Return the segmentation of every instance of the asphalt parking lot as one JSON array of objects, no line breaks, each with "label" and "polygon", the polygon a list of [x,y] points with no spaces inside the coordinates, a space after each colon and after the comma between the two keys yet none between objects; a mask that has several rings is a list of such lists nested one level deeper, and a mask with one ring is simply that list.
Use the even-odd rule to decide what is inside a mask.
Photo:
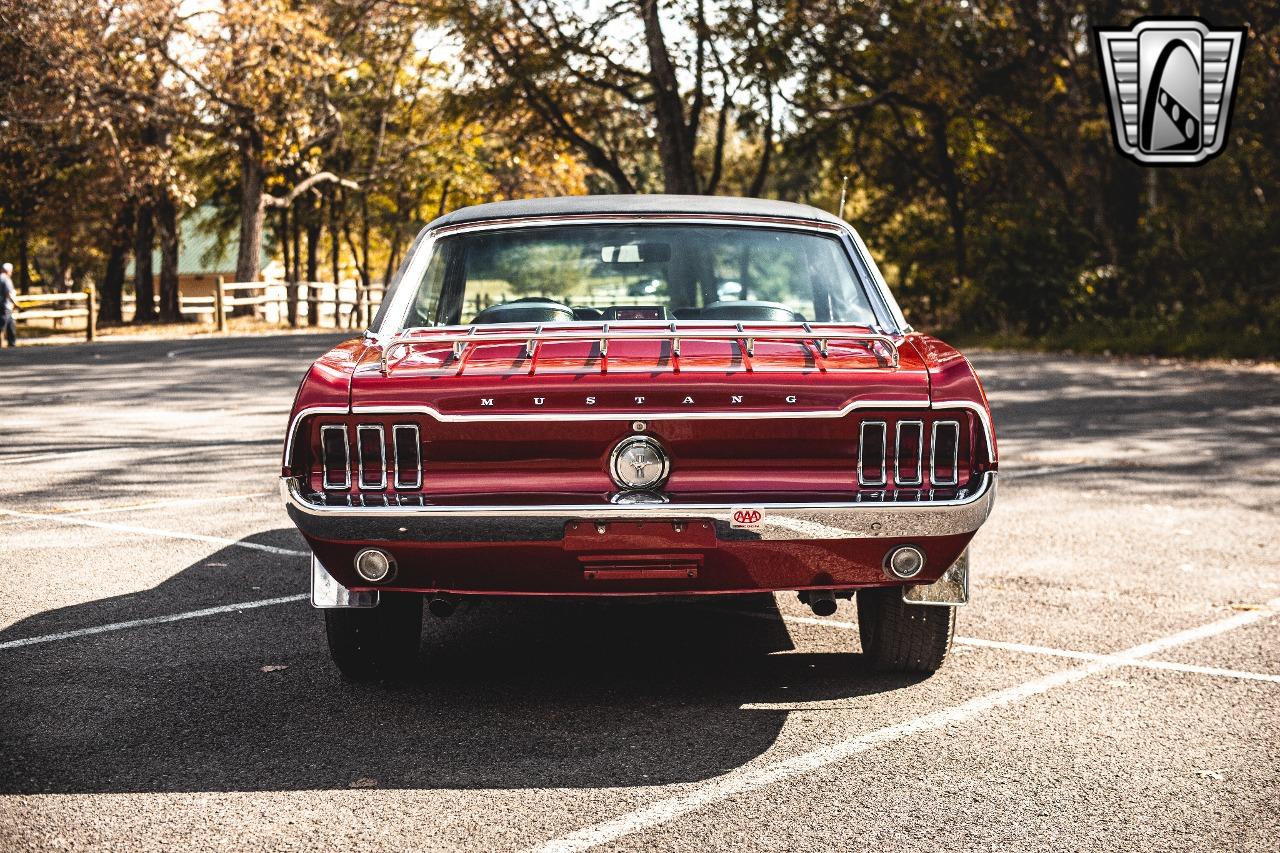
[{"label": "asphalt parking lot", "polygon": [[490,602],[426,624],[421,679],[394,687],[344,684],[326,656],[320,616],[306,605],[307,557],[276,496],[281,436],[298,377],[333,336],[286,335],[0,351],[0,848],[5,850],[172,849],[551,850],[1276,850],[1280,821],[1280,372],[1261,368],[1194,367],[1022,354],[976,356],[995,410],[1003,460],[998,506],[973,546],[974,602],[959,613],[959,641],[945,669],[927,680],[884,676],[861,667],[850,603],[824,621],[784,594],[771,606]]}]

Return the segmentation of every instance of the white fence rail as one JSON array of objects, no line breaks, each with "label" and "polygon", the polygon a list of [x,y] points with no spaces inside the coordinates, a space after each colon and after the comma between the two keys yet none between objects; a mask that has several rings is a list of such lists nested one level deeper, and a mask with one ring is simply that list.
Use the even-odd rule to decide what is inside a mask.
[{"label": "white fence rail", "polygon": [[[250,316],[269,324],[289,325],[290,288],[294,296],[296,309],[293,324],[338,328],[365,328],[380,306],[385,290],[383,283],[375,283],[366,288],[354,281],[281,283],[277,282],[225,282],[219,278],[211,296],[180,296],[179,311],[183,316],[213,324],[220,333],[226,331],[228,316]],[[82,291],[51,294],[19,295],[16,323],[60,330],[67,321],[78,321],[67,330],[83,330],[86,340],[92,341],[96,335],[96,294],[91,286]],[[122,314],[127,317],[136,316],[137,301],[134,295],[124,295],[121,301]],[[154,298],[155,311],[159,311],[159,296]]]}]

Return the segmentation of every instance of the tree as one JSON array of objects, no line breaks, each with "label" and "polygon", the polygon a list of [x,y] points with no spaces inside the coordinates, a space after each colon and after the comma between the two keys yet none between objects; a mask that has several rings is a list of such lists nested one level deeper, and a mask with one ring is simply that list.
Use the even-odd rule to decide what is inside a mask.
[{"label": "tree", "polygon": [[[676,193],[711,193],[719,190],[731,117],[738,116],[738,133],[760,140],[760,172],[767,171],[773,131],[771,75],[734,75],[734,57],[750,55],[758,32],[753,15],[730,3],[711,11],[704,0],[673,5],[670,16],[656,0],[628,0],[587,8],[554,0],[492,0],[483,3],[459,2],[446,8],[477,79],[489,81],[464,102],[473,107],[480,101],[508,111],[514,105],[606,177],[616,191],[627,193],[650,185],[654,155],[664,191]],[[768,102],[764,120],[754,107],[761,101]]]}]

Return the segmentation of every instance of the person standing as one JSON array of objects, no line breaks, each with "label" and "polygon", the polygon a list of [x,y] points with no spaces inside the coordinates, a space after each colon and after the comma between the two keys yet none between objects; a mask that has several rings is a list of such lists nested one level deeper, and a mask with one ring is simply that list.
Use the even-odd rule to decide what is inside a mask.
[{"label": "person standing", "polygon": [[8,346],[16,348],[16,328],[17,294],[12,278],[13,268],[12,263],[4,263],[0,268],[0,325],[3,329],[3,335]]}]

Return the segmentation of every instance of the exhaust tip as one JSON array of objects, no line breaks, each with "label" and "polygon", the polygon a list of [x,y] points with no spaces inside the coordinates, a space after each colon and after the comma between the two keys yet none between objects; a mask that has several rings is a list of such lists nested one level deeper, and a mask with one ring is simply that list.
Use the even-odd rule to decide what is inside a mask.
[{"label": "exhaust tip", "polygon": [[922,552],[914,546],[904,545],[891,549],[886,555],[884,564],[887,571],[896,578],[905,580],[915,577],[924,568],[925,558]]},{"label": "exhaust tip", "polygon": [[395,561],[389,553],[375,548],[368,548],[359,552],[354,559],[355,570],[360,577],[371,583],[380,583],[390,579],[393,575],[395,570]]},{"label": "exhaust tip", "polygon": [[446,618],[454,613],[458,605],[458,600],[453,598],[448,598],[441,596],[434,596],[429,599],[428,604],[428,609],[431,614],[440,618]]},{"label": "exhaust tip", "polygon": [[833,592],[829,590],[811,590],[806,597],[807,602],[814,614],[818,616],[825,617],[833,615],[837,609],[837,603]]}]

